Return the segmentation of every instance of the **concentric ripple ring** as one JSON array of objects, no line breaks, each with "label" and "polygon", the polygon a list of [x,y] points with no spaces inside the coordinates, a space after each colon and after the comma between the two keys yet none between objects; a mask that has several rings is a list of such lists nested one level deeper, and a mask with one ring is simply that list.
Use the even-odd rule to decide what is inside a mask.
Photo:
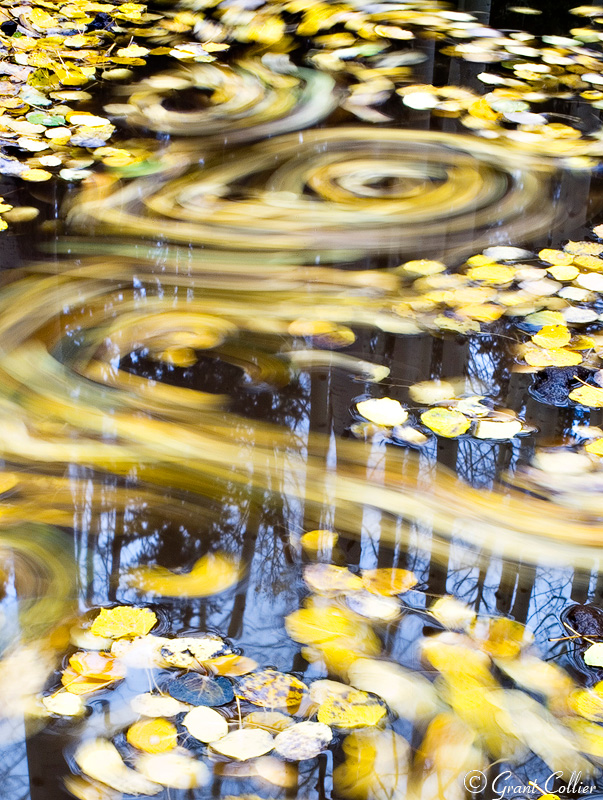
[{"label": "concentric ripple ring", "polygon": [[555,210],[550,200],[553,171],[549,165],[520,157],[476,139],[437,132],[352,127],[311,131],[281,136],[228,154],[159,185],[157,176],[127,184],[93,185],[81,195],[69,218],[76,227],[87,230],[95,220],[105,231],[134,234],[231,250],[320,253],[334,261],[365,253],[400,253],[450,250],[470,241],[473,249],[486,243],[516,241],[552,227],[563,210]]}]

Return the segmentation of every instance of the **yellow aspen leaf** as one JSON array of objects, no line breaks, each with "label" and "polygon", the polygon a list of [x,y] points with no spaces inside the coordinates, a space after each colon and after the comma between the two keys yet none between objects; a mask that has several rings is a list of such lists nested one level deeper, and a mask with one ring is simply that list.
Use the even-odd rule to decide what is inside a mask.
[{"label": "yellow aspen leaf", "polygon": [[549,249],[543,249],[538,253],[538,257],[543,261],[547,262],[554,265],[563,266],[571,265],[573,261],[573,257],[572,254],[561,250]]},{"label": "yellow aspen leaf", "polygon": [[603,643],[594,643],[583,653],[584,661],[588,666],[601,667],[603,666]]},{"label": "yellow aspen leaf", "polygon": [[547,268],[547,271],[555,280],[563,282],[568,281],[573,281],[580,273],[576,267],[571,265],[555,265]]},{"label": "yellow aspen leaf", "polygon": [[436,408],[432,408],[421,414],[421,421],[431,430],[438,435],[448,438],[455,438],[463,434],[469,429],[471,422],[465,415],[458,411],[452,409]]},{"label": "yellow aspen leaf", "polygon": [[574,257],[574,264],[585,269],[593,271],[599,271],[603,270],[603,259],[593,255],[579,255]]},{"label": "yellow aspen leaf", "polygon": [[465,603],[450,595],[445,595],[434,602],[429,609],[430,613],[434,616],[437,621],[445,627],[454,630],[464,630],[470,627],[476,618],[476,612]]},{"label": "yellow aspen leaf", "polygon": [[127,606],[119,606],[111,609],[103,608],[92,624],[90,630],[93,635],[116,639],[127,637],[144,636],[153,628],[157,621],[155,613],[150,609]]},{"label": "yellow aspen leaf", "polygon": [[286,708],[297,709],[308,690],[306,685],[293,675],[272,669],[266,669],[246,676],[240,682],[236,691],[238,696],[255,705],[271,709]]},{"label": "yellow aspen leaf", "polygon": [[362,571],[362,583],[366,589],[372,593],[391,596],[401,594],[408,591],[416,585],[418,580],[412,571],[399,568],[379,568],[375,569]]},{"label": "yellow aspen leaf", "polygon": [[566,366],[573,366],[582,363],[582,357],[579,353],[561,348],[543,348],[535,347],[526,349],[524,355],[524,359],[529,365],[540,368],[544,367],[555,366],[561,367]]},{"label": "yellow aspen leaf", "polygon": [[568,702],[569,707],[577,714],[582,717],[589,720],[599,722],[603,721],[603,696],[599,693],[595,691],[587,689],[578,689],[570,695]]},{"label": "yellow aspen leaf", "polygon": [[516,621],[504,617],[478,618],[474,623],[470,632],[482,650],[495,658],[509,658],[518,655],[521,650],[533,642],[534,636],[524,625]]},{"label": "yellow aspen leaf", "polygon": [[235,760],[244,761],[262,756],[271,751],[274,745],[274,740],[271,734],[264,730],[257,728],[244,728],[231,732],[222,738],[211,743],[211,748],[222,755]]},{"label": "yellow aspen leaf", "polygon": [[229,654],[212,658],[204,662],[204,666],[213,673],[218,675],[237,676],[248,674],[258,667],[258,663],[254,660],[248,657],[235,654]]},{"label": "yellow aspen leaf", "polygon": [[328,596],[336,594],[356,591],[363,588],[363,582],[358,576],[353,574],[348,568],[329,564],[320,563],[307,566],[304,570],[304,579],[309,588],[315,593]]},{"label": "yellow aspen leaf", "polygon": [[593,255],[597,256],[603,253],[603,244],[585,241],[569,241],[563,246],[563,250],[574,255]]},{"label": "yellow aspen leaf", "polygon": [[495,260],[493,257],[482,254],[477,254],[467,259],[466,264],[470,267],[480,267],[489,264],[494,264]]},{"label": "yellow aspen leaf", "polygon": [[596,408],[603,408],[603,389],[588,385],[583,385],[569,393],[569,399],[586,406]]},{"label": "yellow aspen leaf", "polygon": [[147,753],[162,753],[167,752],[175,748],[177,743],[177,729],[171,722],[164,718],[160,717],[141,721],[135,723],[128,729],[126,737],[128,742],[134,747]]},{"label": "yellow aspen leaf", "polygon": [[97,680],[83,676],[68,667],[63,672],[61,676],[61,683],[67,691],[75,695],[80,695],[92,693],[106,688],[115,682],[116,679],[110,678],[107,680]]},{"label": "yellow aspen leaf", "polygon": [[481,304],[475,303],[458,307],[456,311],[459,315],[468,317],[471,319],[486,323],[494,321],[500,318],[506,309],[498,305],[490,303]]},{"label": "yellow aspen leaf", "polygon": [[563,325],[545,325],[538,332],[531,337],[533,343],[543,348],[558,348],[563,347],[571,340],[571,334],[567,327]]},{"label": "yellow aspen leaf", "polygon": [[139,58],[145,56],[149,54],[150,50],[143,46],[132,44],[127,47],[118,49],[116,52],[116,56],[123,58]]},{"label": "yellow aspen leaf", "polygon": [[600,438],[588,443],[585,447],[585,449],[587,452],[600,457],[603,457],[603,438]]},{"label": "yellow aspen leaf", "polygon": [[242,570],[237,560],[228,555],[219,553],[209,553],[199,559],[188,573],[177,573],[160,566],[135,568],[128,573],[128,580],[131,586],[141,592],[163,596],[178,597],[201,597],[214,595],[227,590],[239,581],[242,574]]},{"label": "yellow aspen leaf", "polygon": [[568,346],[569,349],[576,350],[584,350],[593,349],[596,343],[592,337],[584,335],[577,335],[572,338]]},{"label": "yellow aspen leaf", "polygon": [[481,281],[497,285],[501,285],[506,284],[512,281],[515,275],[516,270],[511,267],[494,263],[472,267],[467,274],[470,280]]},{"label": "yellow aspen leaf", "polygon": [[356,408],[359,414],[366,419],[376,424],[391,427],[404,423],[408,417],[408,413],[398,401],[391,398],[373,398],[358,402]]},{"label": "yellow aspen leaf", "polygon": [[327,530],[314,530],[303,534],[301,538],[301,545],[307,552],[314,553],[323,550],[328,550],[333,548],[336,544],[338,540],[338,534]]},{"label": "yellow aspen leaf", "polygon": [[321,607],[303,608],[293,612],[286,617],[285,624],[289,636],[295,641],[305,644],[320,644],[328,642],[336,642],[341,639],[353,639],[362,637],[366,634],[368,639],[372,640],[376,638],[369,626],[358,622],[357,616],[335,605],[328,605]]},{"label": "yellow aspen leaf", "polygon": [[126,673],[125,667],[119,663],[115,657],[105,653],[92,651],[88,652],[81,651],[74,654],[70,657],[69,662],[70,668],[83,677],[104,681],[109,680],[116,680],[124,677]]},{"label": "yellow aspen leaf", "polygon": [[153,795],[158,793],[162,788],[160,784],[149,780],[145,776],[126,766],[116,747],[106,739],[99,738],[97,739],[87,739],[78,746],[74,755],[75,762],[85,775],[93,780],[100,781],[102,785],[110,787],[120,793],[138,795]]},{"label": "yellow aspen leaf", "polygon": [[371,697],[365,692],[357,690],[352,690],[345,696],[333,696],[325,700],[320,706],[317,713],[318,721],[330,726],[339,728],[350,729],[377,725],[386,715],[387,710],[384,704]]}]

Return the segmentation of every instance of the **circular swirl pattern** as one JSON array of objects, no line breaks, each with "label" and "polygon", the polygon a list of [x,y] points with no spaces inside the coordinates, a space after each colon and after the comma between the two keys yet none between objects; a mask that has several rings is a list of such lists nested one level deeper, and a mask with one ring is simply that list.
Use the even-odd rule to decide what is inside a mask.
[{"label": "circular swirl pattern", "polygon": [[187,137],[203,137],[204,144],[214,141],[221,144],[233,144],[304,128],[314,124],[327,116],[337,105],[334,80],[327,74],[307,69],[298,69],[286,61],[281,71],[275,71],[256,59],[249,59],[229,65],[214,63],[197,64],[154,75],[125,90],[130,94],[127,105],[108,105],[107,110],[125,118],[127,122],[158,132]]},{"label": "circular swirl pattern", "polygon": [[434,132],[354,127],[317,130],[279,137],[232,153],[224,159],[212,161],[160,186],[144,180],[100,194],[95,186],[84,192],[70,216],[73,224],[87,230],[94,219],[112,232],[140,234],[172,240],[234,250],[319,253],[325,258],[340,260],[367,253],[396,253],[451,250],[470,240],[473,250],[486,243],[514,240],[549,229],[558,213],[547,200],[550,190],[551,167],[530,162],[475,139]]}]

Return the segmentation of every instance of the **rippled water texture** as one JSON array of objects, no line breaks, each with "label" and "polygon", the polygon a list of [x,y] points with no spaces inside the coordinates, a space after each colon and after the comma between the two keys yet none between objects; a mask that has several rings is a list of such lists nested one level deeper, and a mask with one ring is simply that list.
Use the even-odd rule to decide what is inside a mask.
[{"label": "rippled water texture", "polygon": [[[131,697],[156,687],[157,673],[135,667],[116,691],[92,693],[85,716],[40,713],[40,696],[55,690],[78,641],[73,628],[100,606],[146,605],[158,614],[158,636],[216,633],[243,656],[312,681],[327,676],[327,666],[283,622],[311,600],[301,575],[308,562],[329,562],[359,573],[385,567],[413,570],[418,580],[389,617],[353,617],[369,654],[425,674],[418,644],[435,623],[426,611],[436,596],[455,594],[483,615],[509,616],[532,629],[541,655],[561,663],[579,686],[582,665],[562,641],[559,615],[570,602],[602,601],[601,557],[603,468],[592,442],[603,441],[601,386],[603,255],[600,172],[600,83],[588,33],[548,56],[556,70],[517,68],[507,83],[486,109],[477,76],[530,54],[531,41],[504,27],[500,55],[483,27],[514,14],[501,2],[488,23],[483,3],[456,12],[439,3],[346,5],[345,29],[317,24],[311,3],[294,4],[276,22],[274,4],[203,3],[205,20],[193,2],[156,10],[165,28],[131,34],[158,51],[154,63],[129,50],[102,67],[129,71],[91,88],[86,112],[107,113],[62,136],[43,132],[75,124],[62,96],[56,120],[8,127],[1,164],[4,199],[29,208],[2,233],[5,260],[0,282],[0,795],[5,800],[52,800],[77,794],[64,777],[78,770],[74,750],[81,739],[103,735],[127,750],[123,732],[134,720]],[[258,774],[212,765],[212,782],[201,789],[164,791],[171,800],[210,797],[402,800],[401,785],[333,791],[334,767],[341,775],[343,734],[320,759],[302,761],[293,784],[258,781]],[[386,724],[419,752],[426,721],[397,708]],[[399,402],[395,423],[363,417],[359,402],[385,398]],[[531,743],[516,765],[519,785],[543,774]],[[461,418],[460,434],[428,424],[430,405]],[[317,530],[339,534],[313,550],[302,546],[302,534]],[[464,795],[455,783],[455,794],[416,793],[417,800],[456,800]],[[571,76],[596,74],[577,100]],[[197,47],[190,58],[179,51],[182,28]],[[596,392],[590,405],[571,396],[585,386]],[[121,800],[123,795],[104,790],[82,800]],[[26,135],[56,142],[51,149],[21,142]],[[468,12],[479,15],[482,34],[469,34]],[[515,426],[509,435],[482,433],[508,422]],[[560,82],[569,52],[579,66]],[[25,173],[15,154],[20,146],[30,155]],[[369,23],[379,36],[356,43]]]}]

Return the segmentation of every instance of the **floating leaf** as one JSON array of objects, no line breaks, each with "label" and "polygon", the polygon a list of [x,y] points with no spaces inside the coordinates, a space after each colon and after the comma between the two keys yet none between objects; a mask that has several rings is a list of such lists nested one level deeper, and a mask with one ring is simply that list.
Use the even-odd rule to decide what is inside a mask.
[{"label": "floating leaf", "polygon": [[479,618],[472,624],[471,635],[477,640],[480,647],[483,651],[496,658],[508,658],[516,656],[522,649],[532,643],[534,639],[533,635],[522,623],[503,617],[493,617],[489,618]]},{"label": "floating leaf", "polygon": [[523,428],[522,421],[515,419],[509,420],[480,420],[475,427],[474,436],[479,439],[494,439],[496,440],[512,438],[521,432]]},{"label": "floating leaf", "polygon": [[257,759],[254,764],[257,775],[264,780],[281,788],[290,789],[298,785],[298,771],[291,763],[287,763],[276,757],[270,756],[264,756]]},{"label": "floating leaf", "polygon": [[198,669],[203,662],[224,651],[225,645],[221,638],[212,634],[198,637],[183,637],[170,640],[161,646],[160,653],[163,660],[171,666],[189,669]]},{"label": "floating leaf", "polygon": [[161,785],[148,779],[144,776],[126,766],[114,745],[105,739],[98,739],[88,740],[79,745],[75,752],[74,757],[75,762],[85,775],[125,794],[142,795],[153,795],[161,791]]},{"label": "floating leaf", "polygon": [[135,713],[147,717],[173,717],[182,711],[187,707],[173,698],[168,696],[149,693],[136,695],[130,702],[130,706]]},{"label": "floating leaf", "polygon": [[362,571],[362,583],[367,590],[376,594],[389,595],[397,595],[405,593],[414,587],[418,581],[414,573],[408,570],[397,568],[386,568],[388,567]]},{"label": "floating leaf", "polygon": [[208,784],[211,777],[210,771],[204,763],[200,761],[179,753],[162,753],[160,754],[146,754],[140,757],[136,763],[137,770],[150,780],[168,788],[181,789],[192,789]]},{"label": "floating leaf", "polygon": [[596,408],[603,408],[603,389],[588,385],[583,385],[569,393],[569,399],[586,406]]},{"label": "floating leaf", "polygon": [[380,620],[389,622],[395,619],[400,615],[401,609],[401,605],[399,601],[392,597],[379,595],[365,590],[348,593],[345,598],[346,605],[353,611],[358,614],[369,619]]},{"label": "floating leaf", "polygon": [[281,732],[294,723],[292,718],[278,711],[256,711],[248,714],[243,718],[243,725],[247,727],[256,727],[264,729],[273,734]]},{"label": "floating leaf", "polygon": [[264,755],[272,750],[274,745],[274,740],[270,733],[264,730],[257,728],[245,728],[230,732],[227,736],[211,744],[211,748],[218,753],[227,757],[241,761],[244,761]]},{"label": "floating leaf", "polygon": [[476,618],[476,612],[465,603],[450,595],[447,595],[437,599],[430,607],[429,610],[436,620],[445,627],[454,630],[465,630],[469,628]]},{"label": "floating leaf", "polygon": [[531,338],[535,345],[544,348],[561,348],[570,342],[571,335],[567,327],[563,325],[550,325],[542,327],[536,335],[535,333]]},{"label": "floating leaf", "polygon": [[363,691],[350,689],[345,696],[337,695],[325,699],[318,709],[317,717],[319,721],[334,727],[349,729],[376,725],[388,714],[385,705]]},{"label": "floating leaf", "polygon": [[403,424],[408,417],[408,413],[396,399],[387,398],[374,398],[361,401],[356,404],[356,408],[359,414],[366,419],[376,424],[389,427]]},{"label": "floating leaf", "polygon": [[349,670],[349,677],[351,684],[359,689],[376,694],[383,699],[393,711],[406,719],[413,720],[427,719],[434,715],[439,705],[433,685],[423,676],[390,662],[373,659],[362,658],[354,661]]},{"label": "floating leaf", "polygon": [[466,432],[470,426],[470,421],[465,415],[458,411],[444,408],[432,408],[421,414],[421,421],[431,430],[438,435],[448,438],[455,438]]},{"label": "floating leaf", "polygon": [[127,731],[127,741],[133,746],[144,752],[154,754],[167,752],[175,748],[177,743],[177,729],[172,723],[163,718],[155,718],[157,719],[144,720],[133,724]]},{"label": "floating leaf", "polygon": [[210,743],[222,738],[228,734],[228,725],[226,719],[222,715],[210,708],[202,706],[198,706],[187,713],[183,720],[184,725],[195,739],[205,743]]},{"label": "floating leaf", "polygon": [[410,398],[415,402],[424,405],[429,405],[451,399],[455,397],[456,390],[452,383],[444,380],[433,380],[420,382],[410,386],[409,391]]},{"label": "floating leaf", "polygon": [[50,713],[65,716],[78,716],[84,713],[85,707],[79,696],[69,692],[63,691],[42,698],[43,704]]},{"label": "floating leaf", "polygon": [[126,637],[144,636],[153,628],[157,621],[155,613],[151,609],[126,606],[120,606],[110,609],[103,608],[93,622],[90,630],[93,635],[116,639]]},{"label": "floating leaf", "polygon": [[292,725],[282,732],[278,734],[274,740],[274,750],[282,757],[290,761],[300,761],[314,758],[327,748],[332,739],[332,733],[329,727],[321,722],[304,721]]},{"label": "floating leaf", "polygon": [[216,553],[210,553],[199,559],[188,573],[176,573],[161,567],[142,567],[131,570],[128,574],[128,582],[132,587],[141,592],[162,596],[177,597],[201,597],[210,596],[225,591],[237,583],[241,579],[242,571],[238,561],[227,555]]},{"label": "floating leaf", "polygon": [[167,682],[166,689],[169,694],[176,699],[194,706],[221,706],[233,700],[234,696],[232,685],[228,679],[220,676],[214,677],[209,677],[193,673],[189,673],[173,679]]},{"label": "floating leaf", "polygon": [[298,708],[304,696],[307,692],[307,686],[295,676],[270,669],[266,669],[246,676],[240,681],[237,688],[237,696],[242,698],[256,705],[272,709],[284,708],[293,709]]},{"label": "floating leaf", "polygon": [[109,680],[111,681],[120,679],[125,677],[126,671],[123,665],[119,663],[115,657],[106,653],[96,652],[85,652],[81,651],[72,655],[69,660],[69,665],[71,669],[79,675],[91,679],[105,681]]},{"label": "floating leaf", "polygon": [[314,530],[303,534],[301,538],[301,544],[304,550],[313,553],[323,550],[329,550],[336,546],[339,537],[336,533],[326,530]]},{"label": "floating leaf", "polygon": [[358,590],[362,588],[363,584],[362,580],[348,569],[344,567],[340,567],[329,564],[320,563],[307,566],[304,570],[304,579],[309,588],[315,593],[327,596]]},{"label": "floating leaf", "polygon": [[227,654],[209,659],[204,662],[204,667],[214,674],[229,676],[239,676],[247,674],[257,669],[258,663],[252,659],[247,657],[234,654]]},{"label": "floating leaf", "polygon": [[523,355],[524,359],[529,365],[542,368],[552,366],[562,367],[576,365],[582,363],[582,357],[579,353],[569,350],[561,348],[552,348],[546,349],[534,347],[525,350]]},{"label": "floating leaf", "polygon": [[583,655],[585,663],[589,666],[598,667],[603,667],[603,643],[596,643],[589,646]]}]

